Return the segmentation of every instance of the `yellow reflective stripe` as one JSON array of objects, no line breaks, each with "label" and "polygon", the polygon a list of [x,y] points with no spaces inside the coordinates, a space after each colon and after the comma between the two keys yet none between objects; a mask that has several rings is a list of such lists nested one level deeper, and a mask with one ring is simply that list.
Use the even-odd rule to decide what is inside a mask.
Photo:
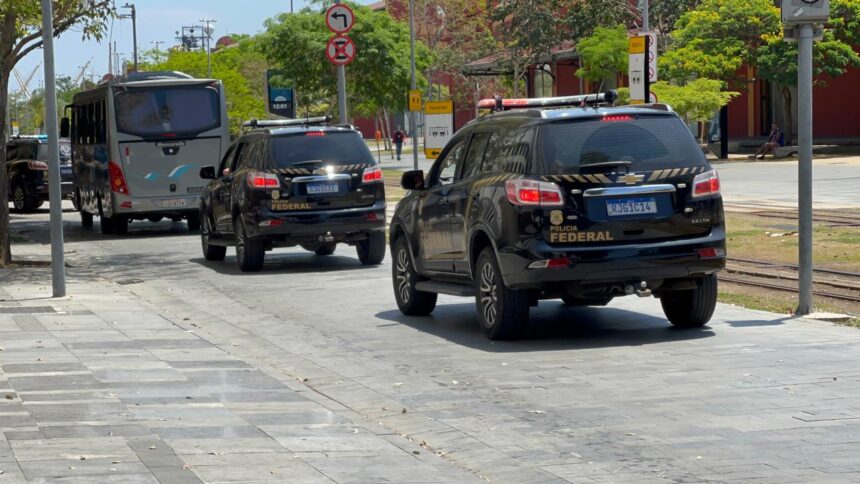
[{"label": "yellow reflective stripe", "polygon": [[602,174],[597,174],[599,175],[596,175],[601,182],[605,184],[609,184],[613,182],[609,179],[609,178]]}]

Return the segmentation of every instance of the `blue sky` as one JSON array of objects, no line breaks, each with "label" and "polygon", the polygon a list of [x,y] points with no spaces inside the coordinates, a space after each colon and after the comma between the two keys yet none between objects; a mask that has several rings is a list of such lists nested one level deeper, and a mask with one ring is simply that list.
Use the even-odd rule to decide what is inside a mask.
[{"label": "blue sky", "polygon": [[[262,30],[265,19],[290,10],[290,0],[128,0],[136,5],[139,51],[152,50],[154,41],[165,41],[159,48],[163,50],[175,44],[176,31],[184,25],[198,25],[201,18],[215,19],[213,39],[229,33],[245,33],[252,34]],[[117,42],[117,49],[124,58],[132,59],[132,27],[131,20],[113,20],[113,29],[109,22],[106,38],[99,42],[81,40],[80,31],[68,31],[55,41],[56,74],[76,77],[85,63],[91,59],[93,72],[97,81],[108,69],[108,37]],[[43,59],[42,49],[33,52],[20,62],[17,68],[22,77],[26,77]],[[43,78],[41,66],[29,85],[31,89],[40,87]],[[297,10],[308,4],[305,0],[293,0],[293,6]],[[18,90],[18,84],[14,77],[10,81],[10,91]],[[127,0],[116,0],[117,5],[124,5]],[[369,0],[364,0],[359,3],[373,3]],[[125,14],[128,10],[118,9]]]}]

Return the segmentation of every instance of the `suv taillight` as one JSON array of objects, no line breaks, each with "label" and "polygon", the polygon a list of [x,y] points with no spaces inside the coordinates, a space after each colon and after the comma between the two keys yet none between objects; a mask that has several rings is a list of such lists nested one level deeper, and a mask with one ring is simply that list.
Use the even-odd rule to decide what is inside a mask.
[{"label": "suv taillight", "polygon": [[362,178],[362,183],[368,184],[369,183],[383,183],[383,173],[380,167],[375,166],[367,168],[363,171]]},{"label": "suv taillight", "polygon": [[110,161],[108,165],[109,176],[111,191],[127,195],[130,195],[129,188],[122,169],[116,162]]},{"label": "suv taillight", "polygon": [[556,183],[524,179],[512,179],[505,182],[507,198],[510,203],[521,206],[564,206],[564,201],[562,191]]},{"label": "suv taillight", "polygon": [[35,160],[31,160],[27,162],[28,169],[34,171],[47,171],[48,167],[47,163],[40,161]]},{"label": "suv taillight", "polygon": [[269,188],[276,188],[280,187],[280,181],[276,175],[267,173],[257,172],[251,172],[247,174],[247,182],[249,187],[254,188],[266,189]]},{"label": "suv taillight", "polygon": [[693,183],[692,198],[701,198],[720,195],[720,180],[716,170],[711,170],[695,176]]}]

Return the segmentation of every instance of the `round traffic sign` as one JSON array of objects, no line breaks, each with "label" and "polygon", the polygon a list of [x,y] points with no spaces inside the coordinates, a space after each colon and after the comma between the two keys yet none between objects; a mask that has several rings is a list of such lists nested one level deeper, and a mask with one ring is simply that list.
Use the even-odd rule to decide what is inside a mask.
[{"label": "round traffic sign", "polygon": [[350,63],[355,59],[356,53],[356,47],[354,41],[350,38],[344,35],[335,35],[328,40],[326,51],[326,55],[331,63],[337,65],[346,65]]},{"label": "round traffic sign", "polygon": [[351,8],[344,4],[335,4],[328,8],[325,14],[326,16],[326,24],[330,31],[339,34],[343,34],[349,31],[354,26],[355,20],[355,16]]}]

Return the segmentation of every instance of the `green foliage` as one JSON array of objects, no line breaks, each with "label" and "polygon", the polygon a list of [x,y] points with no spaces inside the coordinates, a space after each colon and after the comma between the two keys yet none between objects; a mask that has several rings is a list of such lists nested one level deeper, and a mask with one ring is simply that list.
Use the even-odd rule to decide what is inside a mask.
[{"label": "green foliage", "polygon": [[672,85],[665,81],[659,81],[651,85],[651,89],[658,98],[660,102],[668,104],[683,118],[688,122],[693,121],[705,122],[709,120],[715,112],[730,102],[734,97],[739,96],[738,92],[722,90],[722,82],[718,80],[706,79],[697,79],[682,86]]},{"label": "green foliage", "polygon": [[[224,86],[232,132],[239,133],[243,122],[252,118],[266,118],[265,72],[267,65],[266,59],[257,49],[253,39],[246,38],[234,46],[218,50],[212,54],[212,77],[221,80]],[[185,51],[173,50],[166,54],[162,53],[162,62],[156,64],[154,57],[145,56],[146,61],[142,66],[142,70],[173,70],[183,72],[198,78],[206,78],[208,73],[207,55],[202,51]]]},{"label": "green foliage", "polygon": [[591,36],[581,40],[578,45],[578,51],[582,59],[583,67],[577,70],[576,75],[588,81],[599,81],[613,77],[619,72],[626,72],[628,68],[628,40],[627,29],[623,24],[613,28],[597,27]]},{"label": "green foliage", "polygon": [[638,18],[639,12],[634,3],[626,0],[606,0],[602,1],[591,1],[565,2],[568,7],[563,21],[570,33],[570,39],[582,39],[590,36],[599,28],[613,28],[619,24],[630,25]]},{"label": "green foliage", "polygon": [[704,0],[696,9],[681,15],[671,36],[672,46],[659,60],[660,72],[668,78],[682,82],[695,78],[709,78],[729,82],[737,80],[736,73],[744,64],[755,66],[757,49],[766,43],[768,37],[779,35],[781,31],[780,12],[771,0]]},{"label": "green foliage", "polygon": [[[350,111],[355,115],[371,115],[384,105],[395,111],[405,109],[407,92],[411,83],[409,33],[407,24],[394,20],[388,13],[374,11],[364,6],[350,4],[356,15],[356,26],[348,33],[356,44],[357,54],[355,61],[346,67]],[[336,106],[336,69],[325,57],[326,44],[331,34],[326,27],[323,11],[306,8],[293,14],[283,14],[265,22],[266,29],[258,38],[260,49],[271,64],[288,72],[295,82],[300,101],[299,110],[325,105]],[[422,42],[416,42],[416,64],[420,85],[427,85],[420,73],[429,66],[432,58],[431,52]]]},{"label": "green foliage", "polygon": [[501,53],[503,62],[513,74],[514,96],[519,96],[519,84],[527,72],[527,67],[549,57],[552,49],[559,45],[559,33],[563,28],[563,23],[558,14],[561,7],[561,0],[500,0],[491,12],[491,19],[498,24],[497,29],[503,49]]}]

